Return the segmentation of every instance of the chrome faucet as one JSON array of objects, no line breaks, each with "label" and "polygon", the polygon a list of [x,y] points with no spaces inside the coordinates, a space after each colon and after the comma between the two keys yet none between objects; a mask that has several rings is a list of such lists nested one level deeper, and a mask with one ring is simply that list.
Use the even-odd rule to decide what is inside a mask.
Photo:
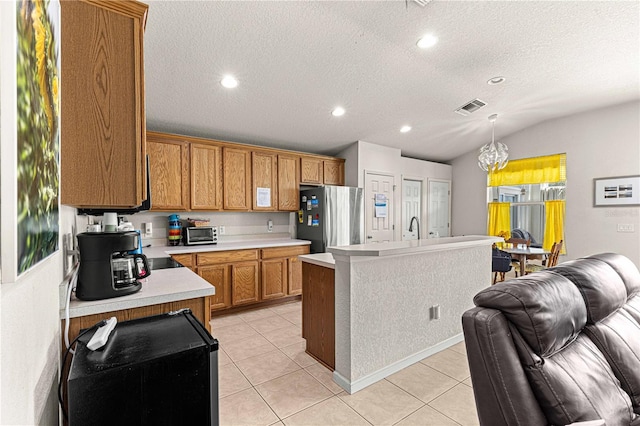
[{"label": "chrome faucet", "polygon": [[410,223],[408,230],[410,232],[414,231],[413,230],[413,223],[415,219],[416,224],[416,228],[418,235],[418,239],[420,239],[419,221],[417,217],[416,218],[415,216],[411,218]]}]

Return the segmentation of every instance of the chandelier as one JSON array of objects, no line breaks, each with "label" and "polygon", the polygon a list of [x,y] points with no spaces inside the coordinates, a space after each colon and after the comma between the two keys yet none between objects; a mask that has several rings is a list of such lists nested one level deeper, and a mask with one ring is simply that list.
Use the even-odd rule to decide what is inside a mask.
[{"label": "chandelier", "polygon": [[480,148],[480,153],[478,159],[478,164],[481,169],[485,171],[491,171],[491,172],[502,169],[508,164],[508,149],[506,145],[499,142],[495,143],[495,122],[497,118],[497,114],[491,114],[488,118],[492,125],[492,138],[491,142],[486,144]]}]

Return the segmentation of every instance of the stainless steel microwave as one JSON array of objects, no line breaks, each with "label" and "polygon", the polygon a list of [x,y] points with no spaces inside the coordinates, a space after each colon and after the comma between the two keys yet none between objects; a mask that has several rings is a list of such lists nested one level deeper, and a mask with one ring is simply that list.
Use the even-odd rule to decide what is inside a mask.
[{"label": "stainless steel microwave", "polygon": [[197,227],[183,227],[183,241],[185,245],[213,244],[216,244],[218,240],[218,226],[201,226]]}]

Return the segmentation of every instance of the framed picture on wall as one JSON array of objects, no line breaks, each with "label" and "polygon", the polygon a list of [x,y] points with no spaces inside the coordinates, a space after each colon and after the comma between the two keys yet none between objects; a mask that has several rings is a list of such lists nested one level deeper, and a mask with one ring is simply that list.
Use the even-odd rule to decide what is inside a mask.
[{"label": "framed picture on wall", "polygon": [[60,17],[58,0],[22,0],[2,3],[2,28],[15,28],[15,32],[8,31],[2,41],[2,70],[0,82],[2,87],[1,120],[2,201],[1,205],[2,243],[2,283],[15,282],[18,277],[58,251],[59,245],[59,93],[60,82],[59,41]]},{"label": "framed picture on wall", "polygon": [[621,177],[598,178],[594,179],[594,206],[621,206],[640,205],[640,176],[623,176]]}]

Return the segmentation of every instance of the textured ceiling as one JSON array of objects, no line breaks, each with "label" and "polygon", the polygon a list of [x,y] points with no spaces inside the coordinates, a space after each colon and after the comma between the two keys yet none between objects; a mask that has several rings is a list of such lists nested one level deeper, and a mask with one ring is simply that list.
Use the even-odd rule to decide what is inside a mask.
[{"label": "textured ceiling", "polygon": [[[425,7],[402,1],[277,2],[271,1],[163,1],[150,1],[145,38],[145,67],[147,124],[150,129],[333,155],[358,139],[400,149],[404,156],[446,162],[491,140],[491,127],[486,117],[497,112],[496,140],[542,121],[595,108],[640,99],[640,2],[604,1],[433,1]],[[463,118],[453,111],[476,97],[487,103],[487,107]],[[438,36],[439,43],[427,51],[417,48],[415,42],[426,32]],[[239,87],[225,90],[218,82],[227,73],[237,76]],[[336,118],[329,113],[337,104],[347,109],[344,117]],[[488,78],[505,75],[505,84],[488,86]],[[408,134],[398,132],[405,123],[414,127]]]}]

